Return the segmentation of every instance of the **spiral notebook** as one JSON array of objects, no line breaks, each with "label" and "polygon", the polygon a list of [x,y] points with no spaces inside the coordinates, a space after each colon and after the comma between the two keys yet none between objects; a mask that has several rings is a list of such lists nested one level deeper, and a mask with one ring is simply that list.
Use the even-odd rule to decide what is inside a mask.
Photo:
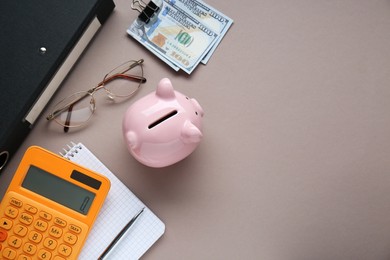
[{"label": "spiral notebook", "polygon": [[91,231],[80,255],[78,259],[97,259],[121,230],[138,211],[144,207],[146,208],[143,213],[110,253],[107,259],[138,259],[162,236],[165,231],[165,224],[148,208],[85,146],[81,143],[76,144],[72,143],[65,151],[62,155],[72,161],[106,176],[111,180],[111,189]]}]

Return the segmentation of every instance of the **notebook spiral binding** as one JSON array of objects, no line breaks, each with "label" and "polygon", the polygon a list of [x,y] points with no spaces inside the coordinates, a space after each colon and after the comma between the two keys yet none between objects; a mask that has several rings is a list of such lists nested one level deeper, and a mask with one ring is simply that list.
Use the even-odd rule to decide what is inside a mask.
[{"label": "notebook spiral binding", "polygon": [[69,160],[71,158],[69,157],[74,157],[82,148],[82,146],[80,145],[78,145],[73,142],[71,142],[70,146],[68,143],[67,148],[63,148],[63,152],[59,152],[60,155],[65,158]]}]

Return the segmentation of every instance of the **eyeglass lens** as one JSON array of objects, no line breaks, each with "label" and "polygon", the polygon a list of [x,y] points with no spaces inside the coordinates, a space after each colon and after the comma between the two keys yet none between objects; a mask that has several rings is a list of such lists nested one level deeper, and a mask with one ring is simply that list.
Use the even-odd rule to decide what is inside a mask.
[{"label": "eyeglass lens", "polygon": [[[95,101],[92,95],[87,92],[83,91],[74,94],[66,98],[60,102],[54,107],[54,111],[61,109],[65,107],[62,112],[56,117],[54,119],[56,122],[64,126],[71,127],[76,127],[82,125],[89,120],[94,112],[95,108]],[[73,104],[70,107],[69,104]]]},{"label": "eyeglass lens", "polygon": [[144,83],[143,76],[143,69],[141,65],[137,65],[136,61],[130,61],[132,62],[127,62],[121,65],[114,69],[106,75],[103,81],[103,87],[107,92],[110,98],[121,97],[128,97],[133,95],[139,88],[141,83]]},{"label": "eyeglass lens", "polygon": [[113,100],[117,97],[120,98],[124,98],[132,96],[139,88],[141,84],[146,82],[146,80],[143,76],[142,60],[138,61],[129,61],[119,66],[108,73],[98,87],[95,88],[89,91],[84,91],[76,93],[66,98],[57,104],[54,108],[54,120],[61,125],[65,127],[76,127],[84,125],[92,116],[95,110],[95,101],[93,95],[93,93],[101,88],[100,85],[105,89],[109,98]]}]

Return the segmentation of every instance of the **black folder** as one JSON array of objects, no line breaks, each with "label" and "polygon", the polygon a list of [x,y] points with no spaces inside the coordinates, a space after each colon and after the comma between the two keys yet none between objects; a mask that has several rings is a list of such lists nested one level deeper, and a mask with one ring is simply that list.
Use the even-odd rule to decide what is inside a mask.
[{"label": "black folder", "polygon": [[113,10],[115,6],[112,0],[0,0],[0,171],[6,164],[8,159],[14,154],[25,138],[48,102],[83,51]]}]

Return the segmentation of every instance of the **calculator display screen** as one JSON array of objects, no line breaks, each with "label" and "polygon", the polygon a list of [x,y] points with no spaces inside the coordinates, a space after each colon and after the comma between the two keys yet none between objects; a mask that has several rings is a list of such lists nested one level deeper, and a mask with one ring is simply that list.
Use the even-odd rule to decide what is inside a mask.
[{"label": "calculator display screen", "polygon": [[91,192],[76,185],[41,169],[37,167],[31,165],[23,181],[22,186],[23,187],[44,197],[60,204],[78,212],[84,215],[87,215],[90,207],[95,197],[95,193]]}]

